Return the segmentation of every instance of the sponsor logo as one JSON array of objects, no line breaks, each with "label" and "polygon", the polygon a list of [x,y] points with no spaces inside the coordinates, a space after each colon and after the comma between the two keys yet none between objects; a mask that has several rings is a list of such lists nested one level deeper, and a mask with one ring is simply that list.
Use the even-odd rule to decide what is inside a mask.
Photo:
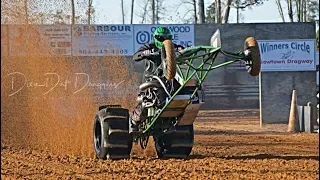
[{"label": "sponsor logo", "polygon": [[152,38],[152,34],[151,34],[147,31],[139,31],[138,33],[137,31],[136,38],[136,42],[139,44],[143,44],[148,43],[150,42]]},{"label": "sponsor logo", "polygon": [[127,25],[83,25],[81,26],[77,26],[73,28],[74,34],[76,37],[80,36],[85,32],[131,32],[131,26]]},{"label": "sponsor logo", "polygon": [[[172,34],[174,43],[177,44],[181,45],[185,47],[189,47],[193,45],[192,41],[186,40],[182,40],[185,38],[181,38],[180,35],[184,33],[190,33],[191,31],[191,30],[190,26],[186,26],[183,25],[179,26],[166,26],[170,31]],[[137,43],[141,45],[144,44],[149,43],[152,41],[153,37],[153,32],[160,26],[154,26],[149,29],[136,32],[135,37],[136,44]]]}]

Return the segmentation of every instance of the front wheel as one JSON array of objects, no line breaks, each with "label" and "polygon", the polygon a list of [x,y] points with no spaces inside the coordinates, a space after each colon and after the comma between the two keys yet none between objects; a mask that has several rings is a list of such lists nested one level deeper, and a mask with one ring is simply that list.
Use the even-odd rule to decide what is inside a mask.
[{"label": "front wheel", "polygon": [[170,40],[165,40],[163,43],[162,51],[161,56],[163,68],[163,72],[166,78],[166,79],[170,80],[174,78],[176,74],[176,52],[173,42]]},{"label": "front wheel", "polygon": [[100,110],[96,115],[94,122],[93,132],[94,148],[97,159],[125,159],[130,157],[130,153],[132,148],[132,138],[129,132],[129,124],[128,119],[129,115],[127,109],[119,108],[106,108]]},{"label": "front wheel", "polygon": [[253,37],[249,37],[245,40],[244,47],[244,51],[249,51],[248,57],[249,55],[249,61],[246,63],[248,63],[246,67],[248,72],[251,76],[255,76],[259,75],[261,67],[261,60],[259,47],[257,42],[255,38]]}]

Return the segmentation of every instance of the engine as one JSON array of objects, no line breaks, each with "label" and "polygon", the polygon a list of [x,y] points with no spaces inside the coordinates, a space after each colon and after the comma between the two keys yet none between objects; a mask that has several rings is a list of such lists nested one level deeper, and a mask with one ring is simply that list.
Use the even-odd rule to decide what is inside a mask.
[{"label": "engine", "polygon": [[165,103],[165,98],[163,94],[164,94],[160,88],[152,87],[154,88],[149,88],[146,90],[142,92],[140,92],[137,98],[137,101],[142,105],[143,109],[150,108],[148,107],[153,107],[157,109],[161,108]]}]

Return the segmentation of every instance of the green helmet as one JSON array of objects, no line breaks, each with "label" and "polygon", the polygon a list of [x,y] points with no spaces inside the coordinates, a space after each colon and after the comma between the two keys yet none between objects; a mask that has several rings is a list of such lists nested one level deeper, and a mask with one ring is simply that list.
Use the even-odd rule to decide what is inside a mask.
[{"label": "green helmet", "polygon": [[172,40],[172,35],[169,29],[165,27],[159,27],[154,31],[153,36],[154,41],[157,48],[161,49],[163,44],[163,41],[168,40]]}]

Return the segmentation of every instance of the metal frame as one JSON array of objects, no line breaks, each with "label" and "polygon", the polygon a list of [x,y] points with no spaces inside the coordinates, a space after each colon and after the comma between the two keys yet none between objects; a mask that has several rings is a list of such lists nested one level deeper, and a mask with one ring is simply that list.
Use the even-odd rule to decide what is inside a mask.
[{"label": "metal frame", "polygon": [[[195,77],[199,84],[198,85],[193,92],[191,96],[191,100],[207,76],[209,71],[231,64],[242,60],[246,60],[247,57],[241,52],[237,53],[237,54],[224,51],[219,46],[218,48],[211,46],[196,46],[198,47],[188,48],[180,51],[176,58],[177,68],[177,73],[182,77],[183,83],[175,93],[171,96],[166,104],[161,109],[157,110],[153,117],[147,118],[145,128],[140,135],[138,135],[133,139],[142,138],[148,136],[151,134],[150,130],[153,126],[156,121],[161,115],[170,103],[179,93],[185,86],[189,80]],[[216,58],[219,53],[221,53],[226,56],[233,59],[229,61],[213,66],[214,62]],[[201,61],[200,65],[196,66],[196,61],[194,60],[199,60],[201,57]],[[187,70],[183,73],[182,66],[187,65]]]}]

